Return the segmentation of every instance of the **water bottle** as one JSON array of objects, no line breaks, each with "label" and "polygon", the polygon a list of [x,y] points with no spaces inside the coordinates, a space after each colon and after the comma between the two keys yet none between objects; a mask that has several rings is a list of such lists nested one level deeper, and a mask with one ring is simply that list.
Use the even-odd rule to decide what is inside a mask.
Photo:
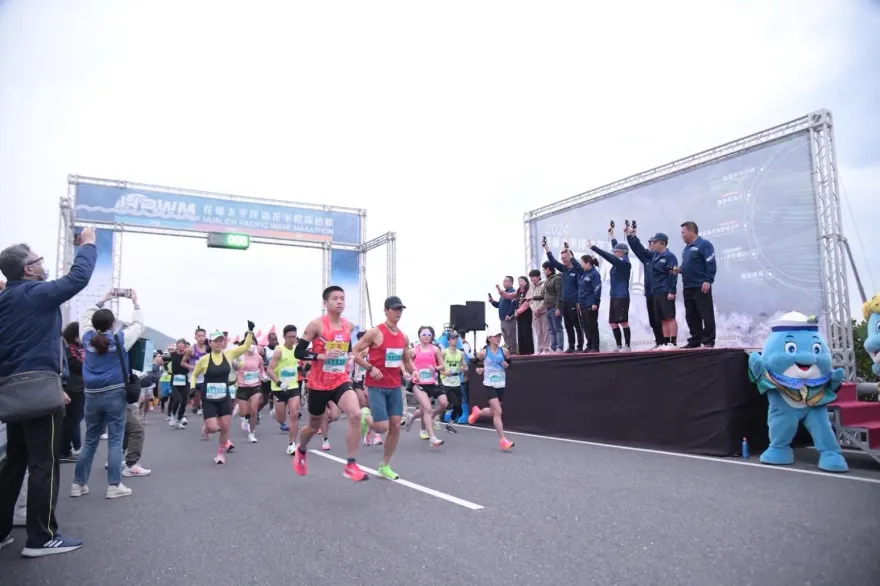
[{"label": "water bottle", "polygon": [[743,460],[744,459],[748,459],[749,457],[749,450],[748,441],[746,437],[745,436],[742,440],[741,452]]}]

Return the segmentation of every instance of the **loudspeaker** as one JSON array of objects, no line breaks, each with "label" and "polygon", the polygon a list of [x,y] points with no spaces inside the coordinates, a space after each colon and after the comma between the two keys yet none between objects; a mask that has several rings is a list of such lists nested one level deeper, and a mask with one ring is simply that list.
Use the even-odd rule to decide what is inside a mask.
[{"label": "loudspeaker", "polygon": [[463,328],[469,331],[484,331],[486,322],[485,307],[485,302],[481,301],[466,301],[467,316],[467,325]]},{"label": "loudspeaker", "polygon": [[467,312],[467,307],[464,305],[450,305],[450,323],[457,329],[466,329],[466,323],[468,319]]}]

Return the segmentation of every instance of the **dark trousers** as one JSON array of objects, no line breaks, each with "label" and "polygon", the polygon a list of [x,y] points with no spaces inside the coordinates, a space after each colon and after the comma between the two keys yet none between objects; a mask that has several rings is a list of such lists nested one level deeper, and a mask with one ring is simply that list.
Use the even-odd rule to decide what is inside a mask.
[{"label": "dark trousers", "polygon": [[586,340],[586,349],[591,350],[599,350],[599,343],[598,310],[592,310],[591,307],[581,306],[580,313]]},{"label": "dark trousers", "polygon": [[574,350],[576,340],[576,348],[581,351],[584,346],[584,335],[577,306],[575,302],[562,301],[562,315],[563,319],[568,341],[568,350]]},{"label": "dark trousers", "polygon": [[450,418],[450,421],[455,422],[463,415],[462,406],[462,396],[460,387],[445,387],[449,405],[452,411]]},{"label": "dark trousers", "polygon": [[14,510],[26,472],[28,472],[27,505],[27,547],[40,547],[57,536],[57,522],[55,517],[59,488],[59,463],[63,421],[63,412],[59,411],[54,414],[21,422],[12,422],[7,425],[7,450],[6,459],[0,471],[0,539],[4,538],[11,532]]},{"label": "dark trousers", "polygon": [[190,388],[187,386],[174,386],[172,392],[172,399],[176,408],[176,414],[173,410],[170,414],[176,416],[177,420],[181,420],[185,417],[186,409],[189,399],[189,394]]},{"label": "dark trousers", "polygon": [[696,346],[703,345],[709,347],[714,347],[716,340],[716,330],[714,312],[714,305],[711,288],[707,293],[703,293],[700,288],[684,288],[683,293],[684,304],[686,315],[686,320],[690,334],[688,341],[688,346]]},{"label": "dark trousers", "polygon": [[655,317],[654,304],[654,295],[646,295],[646,301],[649,324],[654,334],[656,346],[665,344],[665,338],[662,329],[662,322]]},{"label": "dark trousers", "polygon": [[84,414],[85,396],[83,392],[68,393],[71,402],[66,406],[62,427],[62,435],[60,447],[60,452],[62,457],[70,457],[73,449],[81,449],[81,438],[77,432],[81,424]]}]

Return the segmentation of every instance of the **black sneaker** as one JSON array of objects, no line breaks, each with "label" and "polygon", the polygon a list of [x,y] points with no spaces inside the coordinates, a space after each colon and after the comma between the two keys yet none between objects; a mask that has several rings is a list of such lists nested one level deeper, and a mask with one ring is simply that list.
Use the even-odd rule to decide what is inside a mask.
[{"label": "black sneaker", "polygon": [[685,349],[693,349],[700,348],[701,345],[698,343],[689,343],[682,347]]},{"label": "black sneaker", "polygon": [[30,558],[34,558],[74,551],[82,547],[83,541],[71,538],[65,538],[60,535],[56,535],[54,539],[52,539],[41,545],[35,546],[26,546],[21,553],[22,557]]}]

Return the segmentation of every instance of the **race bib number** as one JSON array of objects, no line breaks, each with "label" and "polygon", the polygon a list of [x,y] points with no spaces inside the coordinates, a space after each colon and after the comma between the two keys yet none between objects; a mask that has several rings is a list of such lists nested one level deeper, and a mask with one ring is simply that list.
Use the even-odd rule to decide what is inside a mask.
[{"label": "race bib number", "polygon": [[504,370],[500,371],[492,371],[487,374],[486,378],[487,382],[490,386],[497,387],[504,386],[506,382],[506,374]]},{"label": "race bib number", "polygon": [[429,383],[435,381],[435,371],[431,369],[422,369],[418,371],[418,382]]},{"label": "race bib number", "polygon": [[206,386],[206,398],[209,400],[220,400],[228,397],[228,385],[225,383],[208,383]]},{"label": "race bib number", "polygon": [[184,375],[174,375],[172,381],[173,386],[185,386],[186,384],[186,376]]},{"label": "race bib number", "polygon": [[260,375],[259,371],[243,371],[243,381],[245,385],[250,386],[254,386],[260,383]]},{"label": "race bib number", "polygon": [[386,368],[391,368],[400,367],[402,363],[404,348],[386,348],[385,365]]},{"label": "race bib number", "polygon": [[230,396],[234,396],[237,392],[237,385],[231,384],[233,385],[229,385],[229,392]]},{"label": "race bib number", "polygon": [[297,370],[294,368],[282,368],[280,372],[280,376],[281,382],[286,382],[290,386],[295,386],[297,381]]},{"label": "race bib number", "polygon": [[348,357],[347,352],[349,343],[341,340],[329,341],[325,343],[325,349],[324,353],[328,353],[335,350],[341,353],[338,357],[334,358],[327,357],[324,361],[322,371],[326,373],[338,374],[346,372],[346,368]]},{"label": "race bib number", "polygon": [[204,377],[204,375],[201,375],[197,377],[197,384],[202,384],[205,382]]}]

